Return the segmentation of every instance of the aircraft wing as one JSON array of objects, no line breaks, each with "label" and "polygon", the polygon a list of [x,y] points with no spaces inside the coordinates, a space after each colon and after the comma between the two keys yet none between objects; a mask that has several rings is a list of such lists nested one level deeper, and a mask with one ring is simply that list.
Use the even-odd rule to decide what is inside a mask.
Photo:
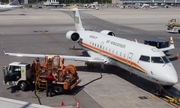
[{"label": "aircraft wing", "polygon": [[[68,60],[82,61],[89,62],[100,63],[104,63],[106,61],[105,58],[104,58],[100,57],[102,58],[97,57],[96,59],[96,57],[92,57],[80,56],[73,56],[63,55],[59,55],[60,57],[65,59]],[[2,44],[3,51],[5,55],[9,56],[24,57],[29,57],[40,58],[44,58],[46,56],[49,58],[51,58],[57,55],[40,54],[31,54],[17,53],[6,53],[3,43],[4,42],[1,42]]]},{"label": "aircraft wing", "polygon": [[174,38],[170,37],[170,46],[166,48],[164,48],[158,49],[163,52],[170,50],[175,49],[174,42],[173,43],[173,39]]},{"label": "aircraft wing", "polygon": [[[60,57],[68,60],[82,61],[93,62],[98,63],[102,63],[106,61],[102,58],[98,58],[88,57],[83,56],[85,57],[81,56],[73,56],[63,55],[59,55]],[[30,54],[16,53],[5,53],[4,51],[4,54],[10,56],[25,57],[31,57],[40,58],[44,58],[46,56],[49,58],[51,58],[56,55],[52,55],[40,54]]]}]

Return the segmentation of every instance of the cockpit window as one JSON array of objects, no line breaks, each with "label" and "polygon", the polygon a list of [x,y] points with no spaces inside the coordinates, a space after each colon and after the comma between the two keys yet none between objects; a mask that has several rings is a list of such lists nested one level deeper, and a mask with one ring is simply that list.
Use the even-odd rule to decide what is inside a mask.
[{"label": "cockpit window", "polygon": [[147,56],[142,55],[139,60],[147,62],[150,62],[150,58],[151,57]]},{"label": "cockpit window", "polygon": [[165,63],[169,63],[170,62],[168,58],[165,56],[162,57]]},{"label": "cockpit window", "polygon": [[151,57],[151,62],[154,63],[163,63],[163,59],[162,61],[161,57]]}]

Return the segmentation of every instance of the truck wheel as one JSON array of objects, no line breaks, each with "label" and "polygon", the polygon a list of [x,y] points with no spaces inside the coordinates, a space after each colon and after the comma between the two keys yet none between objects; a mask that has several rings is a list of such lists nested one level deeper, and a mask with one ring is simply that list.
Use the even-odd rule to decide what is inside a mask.
[{"label": "truck wheel", "polygon": [[25,82],[21,82],[19,86],[22,91],[28,90],[27,89],[27,83]]},{"label": "truck wheel", "polygon": [[54,92],[58,94],[62,94],[63,92],[64,91],[62,86],[54,86]]}]

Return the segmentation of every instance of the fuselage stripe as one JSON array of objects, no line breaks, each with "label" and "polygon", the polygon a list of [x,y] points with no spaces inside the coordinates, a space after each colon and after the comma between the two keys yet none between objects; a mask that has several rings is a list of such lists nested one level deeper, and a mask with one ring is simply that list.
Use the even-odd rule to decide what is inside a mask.
[{"label": "fuselage stripe", "polygon": [[144,69],[135,63],[131,61],[118,56],[113,54],[100,49],[92,46],[82,42],[79,44],[81,44],[85,46],[100,52],[105,54],[111,57],[113,57],[124,62],[132,65],[140,69],[146,73],[147,73]]}]

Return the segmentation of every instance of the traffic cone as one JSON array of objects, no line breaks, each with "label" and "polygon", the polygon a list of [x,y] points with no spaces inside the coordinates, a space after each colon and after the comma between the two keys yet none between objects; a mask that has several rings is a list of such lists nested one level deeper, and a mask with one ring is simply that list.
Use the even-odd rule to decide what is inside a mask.
[{"label": "traffic cone", "polygon": [[75,50],[75,46],[73,46],[73,50]]},{"label": "traffic cone", "polygon": [[177,53],[177,59],[179,59],[179,53]]},{"label": "traffic cone", "polygon": [[61,106],[62,106],[66,105],[62,102],[64,101],[61,101]]},{"label": "traffic cone", "polygon": [[77,102],[77,108],[81,108],[79,106],[79,99]]}]

